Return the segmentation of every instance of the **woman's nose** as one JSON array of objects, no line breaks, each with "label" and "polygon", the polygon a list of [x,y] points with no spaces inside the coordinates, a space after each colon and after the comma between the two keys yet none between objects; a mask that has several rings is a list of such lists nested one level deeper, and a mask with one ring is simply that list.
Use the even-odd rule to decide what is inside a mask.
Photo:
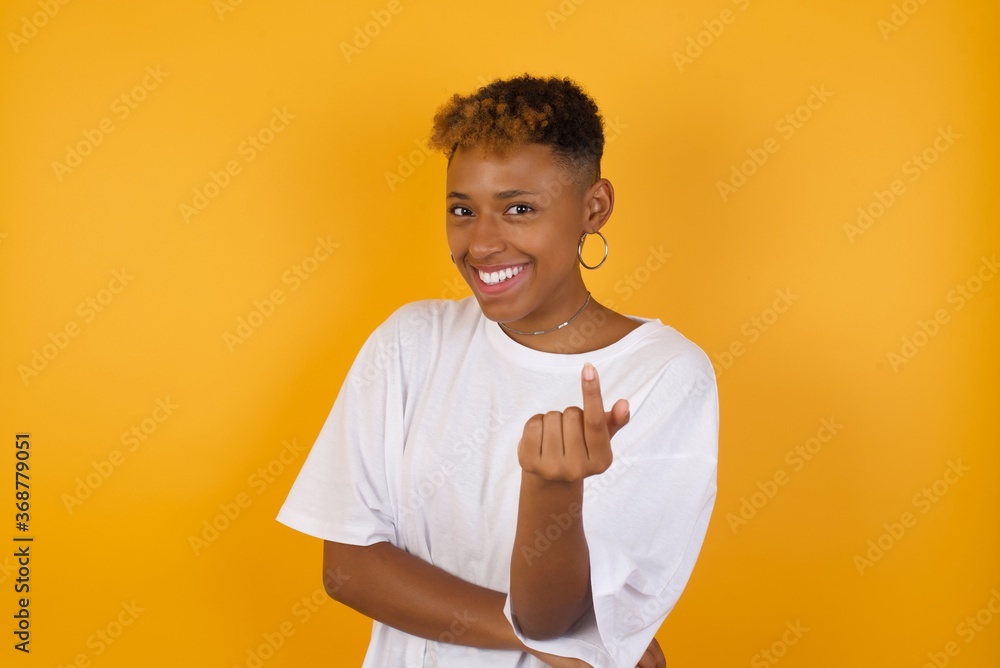
[{"label": "woman's nose", "polygon": [[481,259],[504,249],[504,243],[501,230],[501,222],[490,216],[484,216],[475,223],[469,246],[470,253],[475,257]]}]

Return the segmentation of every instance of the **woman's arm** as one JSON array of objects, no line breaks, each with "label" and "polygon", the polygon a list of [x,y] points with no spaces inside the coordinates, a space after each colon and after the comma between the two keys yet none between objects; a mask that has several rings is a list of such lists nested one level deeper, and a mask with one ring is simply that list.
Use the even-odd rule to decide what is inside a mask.
[{"label": "woman's arm", "polygon": [[[528,648],[517,638],[503,612],[505,594],[469,583],[386,542],[363,547],[324,540],[324,586],[331,597],[365,615],[410,634],[434,640],[488,649],[507,649],[527,652],[554,668],[593,668],[586,662],[578,659],[556,656]],[[637,668],[664,668],[665,661],[655,638]]]},{"label": "woman's arm", "polygon": [[505,594],[469,583],[387,542],[381,542],[363,547],[324,540],[323,570],[325,591],[333,598],[365,615],[410,634],[429,639],[483,648],[525,651],[503,613]]},{"label": "woman's arm", "polygon": [[528,652],[555,668],[590,668],[588,663],[575,659],[555,656],[529,649],[517,638],[503,612],[506,595],[465,581],[387,542],[363,546],[324,541],[323,568],[325,589],[332,598],[363,614],[407,633],[432,640],[488,649],[502,649]]}]

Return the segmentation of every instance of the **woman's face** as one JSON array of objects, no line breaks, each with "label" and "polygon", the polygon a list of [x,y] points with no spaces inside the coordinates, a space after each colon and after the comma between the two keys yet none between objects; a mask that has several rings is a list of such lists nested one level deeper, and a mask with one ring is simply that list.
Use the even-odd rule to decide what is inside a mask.
[{"label": "woman's face", "polygon": [[586,296],[577,258],[577,247],[581,234],[589,228],[585,204],[593,187],[581,196],[568,174],[555,163],[549,147],[541,144],[528,144],[510,151],[504,156],[484,152],[481,148],[457,149],[447,171],[446,223],[448,244],[458,269],[471,288],[486,317],[520,330],[533,331],[554,327],[570,318],[584,303]]}]

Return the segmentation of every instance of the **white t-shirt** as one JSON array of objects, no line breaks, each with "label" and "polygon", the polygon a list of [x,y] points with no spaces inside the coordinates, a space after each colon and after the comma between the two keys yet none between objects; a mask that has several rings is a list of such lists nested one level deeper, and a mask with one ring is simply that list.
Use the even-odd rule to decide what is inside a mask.
[{"label": "white t-shirt", "polygon": [[[686,585],[703,542],[716,497],[718,402],[715,376],[708,356],[695,344],[658,320],[629,316],[641,325],[610,346],[582,354],[545,353],[520,345],[484,316],[474,296],[459,301],[425,300],[403,305],[375,330],[362,347],[319,434],[276,519],[290,527],[321,539],[357,545],[387,541],[469,582],[507,593],[521,479],[516,449],[526,421],[535,414],[582,405],[581,371],[585,361],[597,367],[606,411],[621,397],[629,401],[631,421],[612,438],[613,463],[605,473],[585,479],[582,519],[590,554],[593,609],[566,637],[542,641],[526,639],[512,620],[512,627],[526,645],[555,655],[578,657],[596,667],[633,668]],[[524,668],[544,665],[528,653],[474,648],[419,638],[375,621],[363,668],[443,667]],[[543,554],[547,540],[557,540],[566,518],[556,517],[534,546]],[[508,595],[504,614],[512,619]]]}]

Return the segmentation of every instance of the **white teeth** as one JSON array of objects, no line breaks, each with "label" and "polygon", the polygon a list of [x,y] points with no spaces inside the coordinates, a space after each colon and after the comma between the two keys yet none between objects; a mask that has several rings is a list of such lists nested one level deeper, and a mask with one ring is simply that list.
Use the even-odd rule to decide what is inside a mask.
[{"label": "white teeth", "polygon": [[523,268],[522,266],[516,267],[509,267],[502,271],[487,273],[479,270],[479,275],[482,281],[488,285],[494,285],[516,276],[521,272]]}]

